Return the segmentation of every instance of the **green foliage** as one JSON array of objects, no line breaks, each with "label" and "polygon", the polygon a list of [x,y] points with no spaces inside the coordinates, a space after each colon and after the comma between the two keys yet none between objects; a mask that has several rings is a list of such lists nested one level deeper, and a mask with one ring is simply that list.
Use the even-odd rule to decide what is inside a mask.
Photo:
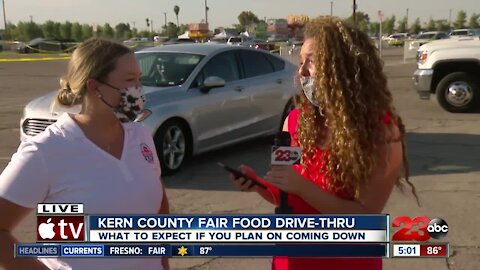
[{"label": "green foliage", "polygon": [[435,21],[435,30],[438,31],[443,31],[445,32],[450,31],[450,27],[448,21],[446,20],[439,20]]},{"label": "green foliage", "polygon": [[416,19],[412,25],[411,25],[410,29],[410,33],[417,34],[421,31],[421,25],[420,20],[421,19],[417,18]]},{"label": "green foliage", "polygon": [[386,34],[390,34],[394,32],[395,30],[395,26],[396,18],[393,14],[391,17],[386,19],[383,25],[383,32]]},{"label": "green foliage", "polygon": [[407,17],[405,16],[402,20],[398,21],[398,26],[397,31],[401,33],[403,33],[407,32],[408,28],[408,26]]},{"label": "green foliage", "polygon": [[465,28],[465,25],[467,16],[465,11],[461,10],[457,13],[457,17],[454,23],[453,22],[454,27],[458,29],[461,28]]},{"label": "green foliage", "polygon": [[175,5],[174,8],[174,12],[176,16],[177,24],[177,26],[179,26],[179,22],[178,17],[180,11],[180,7],[177,5]]},{"label": "green foliage", "polygon": [[83,40],[82,27],[78,22],[74,22],[76,23],[73,23],[71,28],[72,34],[72,38],[78,41],[79,41]]},{"label": "green foliage", "polygon": [[426,27],[428,31],[435,31],[436,29],[435,21],[431,18],[430,18],[427,24],[427,27]]},{"label": "green foliage", "polygon": [[468,27],[471,28],[479,28],[480,26],[479,22],[480,14],[473,13],[470,18],[468,23]]},{"label": "green foliage", "polygon": [[259,20],[258,18],[253,12],[249,11],[242,11],[238,16],[238,18],[239,24],[245,28],[248,25],[255,24],[259,22]]},{"label": "green foliage", "polygon": [[72,38],[72,23],[68,21],[64,22],[66,23],[60,24],[60,37],[67,38]]},{"label": "green foliage", "polygon": [[354,25],[355,24],[358,29],[364,32],[368,32],[369,31],[369,27],[370,21],[368,14],[359,11],[355,13],[355,19],[356,23],[354,23],[353,19],[353,15],[352,15],[346,19],[346,22],[352,25]]}]

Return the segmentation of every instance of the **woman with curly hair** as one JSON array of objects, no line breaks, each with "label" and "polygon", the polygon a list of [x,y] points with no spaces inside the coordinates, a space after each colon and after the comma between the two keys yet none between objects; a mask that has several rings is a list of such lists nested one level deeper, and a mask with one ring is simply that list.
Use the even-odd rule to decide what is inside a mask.
[{"label": "woman with curly hair", "polygon": [[[266,190],[251,185],[251,181],[243,179],[233,179],[236,186],[243,191],[256,191],[267,200],[278,205],[279,201],[279,189],[289,193],[288,204],[294,214],[376,214],[381,213],[395,185],[402,188],[405,182],[410,186],[414,195],[418,199],[414,187],[408,179],[408,167],[405,150],[405,129],[401,119],[394,107],[381,60],[374,45],[366,34],[336,18],[330,17],[320,17],[309,22],[306,27],[304,43],[301,50],[298,76],[302,89],[296,108],[289,115],[284,124],[284,131],[288,131],[292,137],[292,145],[299,146],[302,151],[301,164],[290,166],[273,166],[263,179],[257,177],[251,168],[242,165],[242,171],[270,187]],[[299,258],[275,257],[273,263],[273,269],[362,269],[376,270],[383,268],[381,258]]]}]

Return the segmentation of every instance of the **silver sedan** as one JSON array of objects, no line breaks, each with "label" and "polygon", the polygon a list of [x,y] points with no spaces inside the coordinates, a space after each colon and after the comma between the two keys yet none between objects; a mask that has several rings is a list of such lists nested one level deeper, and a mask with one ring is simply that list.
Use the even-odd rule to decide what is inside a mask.
[{"label": "silver sedan", "polygon": [[[292,106],[292,99],[295,94],[293,83],[295,66],[279,57],[262,50],[219,44],[177,44],[151,48],[135,52],[143,73],[141,80],[147,99],[146,107],[148,116],[140,121],[151,131],[162,167],[162,173],[166,175],[176,173],[188,157],[257,137],[271,135],[278,131]],[[52,92],[30,102],[25,108],[21,123],[21,140],[25,139],[41,132],[64,112],[79,112],[79,107],[70,108],[58,107],[50,109],[57,92]]]}]

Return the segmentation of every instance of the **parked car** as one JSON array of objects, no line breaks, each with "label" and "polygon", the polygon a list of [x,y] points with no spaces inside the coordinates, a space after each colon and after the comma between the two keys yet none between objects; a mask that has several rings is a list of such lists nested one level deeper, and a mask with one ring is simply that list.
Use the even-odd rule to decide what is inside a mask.
[{"label": "parked car", "polygon": [[[292,99],[296,92],[293,86],[293,75],[296,69],[294,65],[277,56],[261,50],[257,50],[241,46],[232,46],[224,44],[178,44],[174,45],[155,47],[136,52],[142,72],[141,82],[146,94],[146,112],[140,122],[151,131],[159,157],[163,174],[173,174],[179,170],[187,157],[257,137],[273,134],[280,130],[284,120],[292,107]],[[49,109],[56,95],[56,91],[35,99],[26,105],[20,127],[22,140],[40,133],[49,125],[53,123],[65,112],[78,112],[80,107],[69,108],[59,107]]]},{"label": "parked car", "polygon": [[241,45],[241,44],[246,42],[250,42],[254,39],[253,38],[244,36],[235,36],[228,38],[227,43],[227,44],[232,45]]},{"label": "parked car", "polygon": [[415,41],[420,46],[434,40],[447,39],[450,37],[448,33],[439,31],[434,31],[430,32],[425,32],[416,36]]},{"label": "parked car", "polygon": [[50,52],[64,52],[68,51],[77,45],[77,41],[73,39],[55,38],[36,38],[25,44],[20,44],[17,48],[17,52],[22,53],[36,53],[45,51]]},{"label": "parked car", "polygon": [[406,40],[408,36],[407,33],[398,33],[388,36],[387,41],[388,45],[397,47],[398,46],[402,46],[405,44],[405,40]]},{"label": "parked car", "polygon": [[480,36],[480,29],[456,29],[449,33],[451,38],[458,38],[465,37]]},{"label": "parked car", "polygon": [[276,47],[274,43],[272,43],[259,39],[252,39],[239,44],[242,46],[245,46],[257,49],[261,49],[269,51],[272,51],[276,49]]},{"label": "parked car", "polygon": [[192,39],[182,38],[184,39],[176,38],[172,38],[162,44],[166,45],[179,44],[192,43],[196,43],[196,41]]},{"label": "parked car", "polygon": [[470,38],[468,39],[451,39],[441,40],[425,44],[419,48],[417,56],[418,68],[414,73],[412,79],[413,87],[419,95],[420,99],[428,100],[434,93],[440,106],[447,111],[456,113],[467,112],[479,108],[480,102],[480,81],[477,76],[480,72],[480,39],[476,38]]},{"label": "parked car", "polygon": [[425,44],[436,40],[449,39],[450,37],[448,33],[439,31],[433,31],[429,32],[425,32],[420,34],[415,37],[415,39],[408,43],[409,45],[409,50],[413,52],[416,52],[419,48],[421,46]]}]

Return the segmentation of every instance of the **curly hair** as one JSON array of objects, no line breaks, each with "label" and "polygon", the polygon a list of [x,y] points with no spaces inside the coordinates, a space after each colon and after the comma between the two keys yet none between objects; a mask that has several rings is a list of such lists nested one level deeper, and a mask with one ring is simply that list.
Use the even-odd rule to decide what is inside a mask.
[{"label": "curly hair", "polygon": [[[310,21],[307,25],[305,31],[305,39],[314,39],[314,49],[313,60],[316,70],[314,77],[315,90],[314,95],[318,103],[318,107],[312,105],[302,92],[297,102],[301,115],[297,129],[298,141],[302,149],[304,167],[312,165],[304,162],[314,162],[313,156],[320,145],[328,150],[328,155],[323,155],[322,159],[321,173],[331,180],[328,185],[329,190],[335,190],[348,188],[354,191],[353,198],[358,199],[361,185],[366,183],[381,160],[379,154],[380,148],[389,143],[386,139],[387,133],[383,119],[387,114],[396,123],[400,131],[403,154],[403,178],[410,187],[413,194],[419,203],[414,185],[409,180],[409,172],[405,149],[405,127],[392,102],[392,96],[388,88],[386,76],[383,72],[383,63],[379,56],[376,48],[366,34],[337,18],[331,17],[320,17]],[[402,191],[404,186],[401,175],[399,175],[396,184]]]}]

